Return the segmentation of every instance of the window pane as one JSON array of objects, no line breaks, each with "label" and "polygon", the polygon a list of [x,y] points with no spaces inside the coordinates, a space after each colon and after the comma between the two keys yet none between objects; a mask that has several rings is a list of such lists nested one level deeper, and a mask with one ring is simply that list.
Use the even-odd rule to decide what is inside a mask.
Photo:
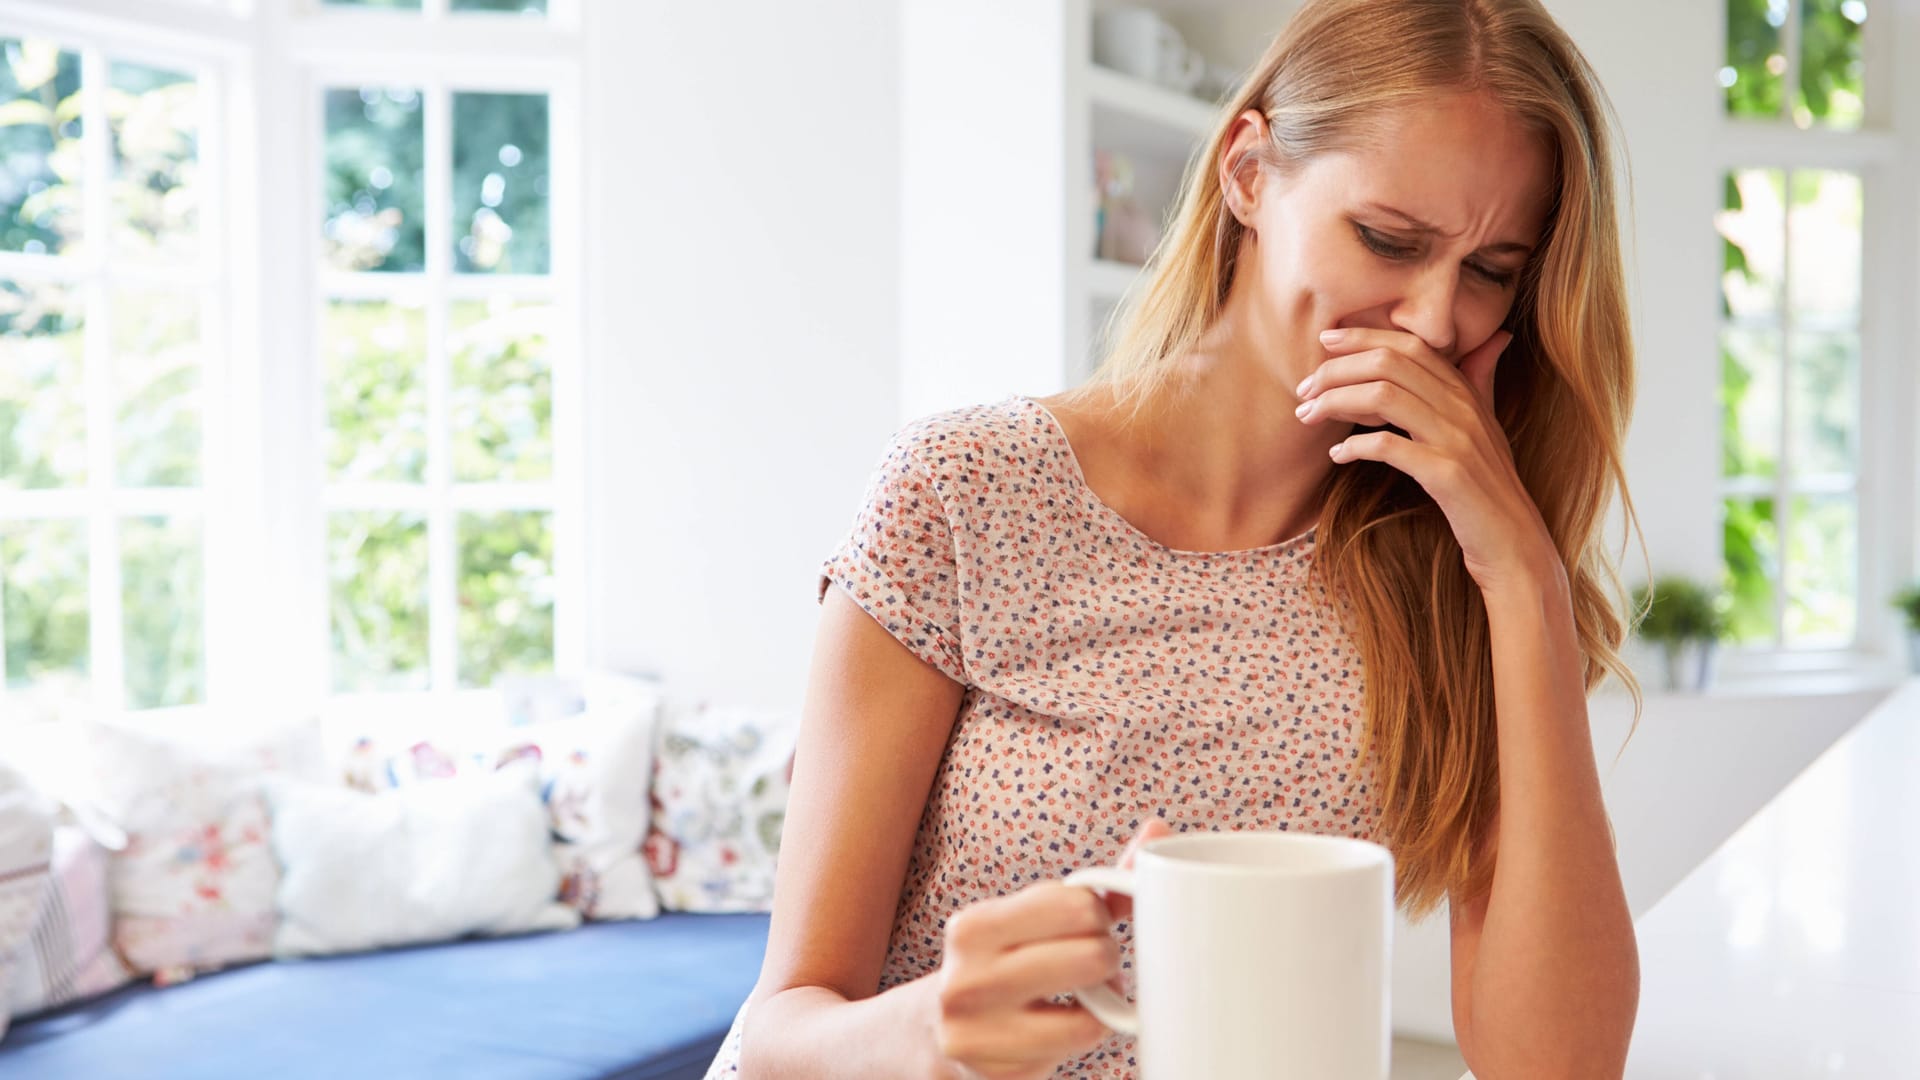
[{"label": "window pane", "polygon": [[1801,72],[1794,96],[1794,122],[1803,127],[1816,123],[1839,128],[1859,128],[1863,117],[1863,87],[1862,28],[1869,12],[1866,0],[1802,0]]},{"label": "window pane", "polygon": [[1736,641],[1751,643],[1771,642],[1775,637],[1774,582],[1780,566],[1773,498],[1730,498],[1723,501],[1723,555],[1728,576],[1728,590],[1731,598],[1730,635]]},{"label": "window pane", "polygon": [[426,689],[429,684],[427,619],[428,599],[428,548],[424,516],[416,513],[358,512],[330,515],[328,547],[333,685],[340,692]]},{"label": "window pane", "polygon": [[549,270],[548,173],[549,113],[546,95],[457,93],[453,97],[453,171],[455,266],[461,272],[545,273]]},{"label": "window pane", "polygon": [[83,322],[80,295],[66,286],[0,281],[0,488],[48,488],[84,485],[86,481],[86,413],[84,395]]},{"label": "window pane", "polygon": [[202,359],[198,328],[198,304],[193,294],[119,288],[111,300],[114,345],[113,368],[117,395],[117,458],[120,483],[127,486],[192,486],[200,481]]},{"label": "window pane", "polygon": [[1777,119],[1782,112],[1786,58],[1782,52],[1781,31],[1787,18],[1788,0],[1728,0],[1727,9],[1728,40],[1725,64],[1720,73],[1720,81],[1726,92],[1726,108],[1729,115]]},{"label": "window pane", "polygon": [[384,301],[330,301],[327,306],[322,341],[328,410],[326,453],[331,477],[337,480],[424,482],[427,451],[427,407],[425,381],[425,321],[423,308]]},{"label": "window pane", "polygon": [[459,529],[459,678],[462,686],[486,686],[499,674],[552,671],[554,640],[554,587],[551,515],[545,512],[507,512],[487,514],[461,514]]},{"label": "window pane", "polygon": [[452,392],[452,463],[455,480],[465,482],[548,480],[552,472],[552,372],[549,354],[549,328],[554,310],[549,305],[501,300],[455,302],[451,312]]},{"label": "window pane", "polygon": [[1862,198],[1860,178],[1852,173],[1799,169],[1792,174],[1792,200],[1789,218],[1792,265],[1789,271],[1789,295],[1796,326],[1809,329],[1818,327],[1853,328],[1860,319]]},{"label": "window pane", "polygon": [[89,574],[84,524],[69,520],[0,522],[0,623],[4,624],[6,686],[15,687],[53,683],[77,694],[84,693],[89,666]]},{"label": "window pane", "polygon": [[182,261],[194,259],[197,251],[198,191],[199,86],[192,75],[117,61],[111,68],[111,91],[106,99],[113,153],[112,201],[115,251]]},{"label": "window pane", "polygon": [[83,158],[79,55],[45,40],[0,38],[6,64],[0,67],[0,210],[4,210],[0,249],[16,252],[58,254],[76,250],[81,239]]},{"label": "window pane", "polygon": [[1857,334],[1794,334],[1791,374],[1793,410],[1790,433],[1796,479],[1821,474],[1852,474],[1857,471],[1858,385],[1860,342]]},{"label": "window pane", "polygon": [[424,207],[422,95],[415,89],[334,89],[326,92],[325,233],[325,265],[330,269],[417,272],[424,268]]},{"label": "window pane", "polygon": [[547,0],[452,0],[451,9],[456,12],[499,12],[533,14],[545,14],[548,9]]},{"label": "window pane", "polygon": [[1782,431],[1781,396],[1782,343],[1780,331],[1737,328],[1723,329],[1721,337],[1722,474],[1726,477],[1769,477],[1777,475]]},{"label": "window pane", "polygon": [[202,531],[198,522],[191,519],[150,517],[125,519],[121,522],[123,619],[127,700],[129,708],[149,708],[202,703],[205,699],[205,673],[203,657],[203,568]]},{"label": "window pane", "polygon": [[1795,496],[1791,503],[1787,568],[1785,630],[1789,645],[1845,646],[1852,642],[1855,624],[1855,555],[1857,548],[1857,515],[1854,497],[1850,495]]},{"label": "window pane", "polygon": [[1716,218],[1716,226],[1723,239],[1723,314],[1739,319],[1763,319],[1778,315],[1784,273],[1786,227],[1784,175],[1780,170],[1754,169],[1728,173],[1724,183],[1723,208]]},{"label": "window pane", "polygon": [[323,0],[323,5],[329,7],[374,8],[421,10],[421,0]]}]

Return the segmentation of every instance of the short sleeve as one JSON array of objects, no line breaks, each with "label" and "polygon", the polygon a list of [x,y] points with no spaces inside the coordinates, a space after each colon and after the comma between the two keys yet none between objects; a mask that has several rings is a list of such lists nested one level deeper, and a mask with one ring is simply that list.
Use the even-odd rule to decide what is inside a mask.
[{"label": "short sleeve", "polygon": [[821,566],[815,602],[823,602],[829,584],[838,584],[877,622],[919,658],[957,682],[967,683],[960,636],[959,588],[954,526],[925,468],[913,457],[911,440],[896,436],[870,479],[862,503],[846,536]]}]

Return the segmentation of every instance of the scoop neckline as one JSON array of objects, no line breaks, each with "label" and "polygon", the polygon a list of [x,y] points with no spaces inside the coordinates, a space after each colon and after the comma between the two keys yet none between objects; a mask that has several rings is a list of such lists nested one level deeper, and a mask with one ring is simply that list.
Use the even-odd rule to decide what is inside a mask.
[{"label": "scoop neckline", "polygon": [[1171,547],[1151,537],[1105,501],[1095,492],[1087,481],[1078,456],[1065,432],[1064,426],[1046,405],[1027,395],[1015,394],[1013,398],[1030,406],[1044,418],[1058,442],[1078,493],[1095,511],[1151,549],[1175,557],[1186,559],[1234,559],[1283,554],[1298,548],[1309,548],[1314,541],[1317,525],[1297,536],[1271,544],[1250,548],[1219,551],[1198,551]]}]

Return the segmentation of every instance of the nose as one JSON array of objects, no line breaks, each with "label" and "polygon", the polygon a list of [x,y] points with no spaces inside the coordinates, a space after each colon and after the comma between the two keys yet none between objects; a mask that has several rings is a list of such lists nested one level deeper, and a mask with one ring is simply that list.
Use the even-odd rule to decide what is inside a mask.
[{"label": "nose", "polygon": [[1454,307],[1459,282],[1457,273],[1451,267],[1435,266],[1424,268],[1410,280],[1408,289],[1389,315],[1396,328],[1420,337],[1429,348],[1444,357],[1451,357],[1456,338]]}]

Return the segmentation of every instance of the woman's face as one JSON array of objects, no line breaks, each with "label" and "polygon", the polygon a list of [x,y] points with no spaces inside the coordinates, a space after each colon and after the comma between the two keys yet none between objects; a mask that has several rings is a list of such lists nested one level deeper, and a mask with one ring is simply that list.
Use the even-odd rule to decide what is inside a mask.
[{"label": "woman's face", "polygon": [[[1498,330],[1514,305],[1521,270],[1540,239],[1550,201],[1551,160],[1545,143],[1484,96],[1452,94],[1407,107],[1385,118],[1374,137],[1351,151],[1318,155],[1287,178],[1253,167],[1222,181],[1233,185],[1237,215],[1253,229],[1233,287],[1256,289],[1256,322],[1277,341],[1278,376],[1289,389],[1326,358],[1317,335],[1336,326],[1396,329],[1416,335],[1431,349],[1454,364]],[[1226,161],[1268,134],[1263,115],[1251,109],[1240,119]]]}]

